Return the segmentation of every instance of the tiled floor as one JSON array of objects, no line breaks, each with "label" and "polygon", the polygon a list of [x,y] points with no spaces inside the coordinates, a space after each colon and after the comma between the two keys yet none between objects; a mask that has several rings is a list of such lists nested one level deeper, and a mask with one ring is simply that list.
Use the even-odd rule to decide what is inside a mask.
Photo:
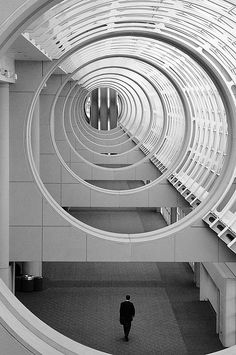
[{"label": "tiled floor", "polygon": [[[215,332],[215,324],[214,313],[209,303],[198,301],[199,290],[194,286],[192,279],[192,272],[188,264],[184,263],[44,263],[45,290],[41,292],[26,293],[20,292],[17,295],[24,304],[45,322],[68,337],[89,346],[114,355],[186,355],[201,355],[216,351],[223,348]],[[128,292],[131,296],[136,308],[136,315],[133,322],[129,342],[124,342],[122,328],[119,323],[119,305]]]}]

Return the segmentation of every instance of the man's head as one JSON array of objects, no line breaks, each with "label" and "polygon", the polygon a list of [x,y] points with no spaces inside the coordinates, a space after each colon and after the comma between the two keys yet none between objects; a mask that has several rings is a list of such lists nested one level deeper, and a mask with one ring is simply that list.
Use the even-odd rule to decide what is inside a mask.
[{"label": "man's head", "polygon": [[130,295],[126,295],[126,300],[130,300]]}]

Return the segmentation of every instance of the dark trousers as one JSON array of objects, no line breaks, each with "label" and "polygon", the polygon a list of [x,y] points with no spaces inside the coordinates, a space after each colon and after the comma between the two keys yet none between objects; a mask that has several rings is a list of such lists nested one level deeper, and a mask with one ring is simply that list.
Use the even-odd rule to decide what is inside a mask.
[{"label": "dark trousers", "polygon": [[131,322],[126,322],[128,323],[123,324],[124,333],[125,337],[128,337],[131,327]]}]

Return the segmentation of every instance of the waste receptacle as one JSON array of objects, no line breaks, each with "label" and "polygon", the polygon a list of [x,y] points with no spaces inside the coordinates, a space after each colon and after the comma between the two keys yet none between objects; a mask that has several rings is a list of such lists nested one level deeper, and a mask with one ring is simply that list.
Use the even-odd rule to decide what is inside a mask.
[{"label": "waste receptacle", "polygon": [[35,277],[34,278],[34,291],[42,291],[43,289],[43,277],[39,276]]},{"label": "waste receptacle", "polygon": [[23,275],[21,282],[21,291],[24,292],[32,292],[34,289],[34,276],[30,275]]}]

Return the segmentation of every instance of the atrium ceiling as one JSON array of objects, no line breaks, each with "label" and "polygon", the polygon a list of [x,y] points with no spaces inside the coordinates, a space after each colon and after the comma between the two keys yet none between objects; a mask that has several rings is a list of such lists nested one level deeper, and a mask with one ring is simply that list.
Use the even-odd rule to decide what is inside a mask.
[{"label": "atrium ceiling", "polygon": [[[236,38],[236,6],[233,1],[217,0],[157,0],[153,1],[101,0],[90,1],[65,0],[58,3],[40,16],[27,27],[22,34],[21,41],[26,40],[38,50],[41,57],[53,63],[44,78],[39,91],[43,88],[51,74],[58,72],[58,68],[67,75],[61,89],[69,82],[74,83],[66,102],[70,107],[71,127],[77,125],[87,135],[85,147],[96,154],[101,154],[102,150],[96,140],[104,138],[103,132],[93,129],[87,121],[84,104],[94,89],[108,88],[115,90],[119,99],[119,126],[138,146],[159,170],[195,210],[200,204],[205,214],[204,219],[214,231],[218,220],[228,232],[228,220],[223,218],[231,212],[230,227],[234,220],[234,195],[218,208],[219,201],[233,184],[235,175],[235,128]],[[59,158],[69,172],[81,182],[80,177],[67,166],[60,155],[54,136],[54,118],[51,117],[51,135]],[[109,130],[105,139],[110,139],[110,147],[114,148],[113,138],[116,131]],[[127,152],[123,145],[116,153],[118,157]],[[235,231],[230,228],[231,242]]]}]

